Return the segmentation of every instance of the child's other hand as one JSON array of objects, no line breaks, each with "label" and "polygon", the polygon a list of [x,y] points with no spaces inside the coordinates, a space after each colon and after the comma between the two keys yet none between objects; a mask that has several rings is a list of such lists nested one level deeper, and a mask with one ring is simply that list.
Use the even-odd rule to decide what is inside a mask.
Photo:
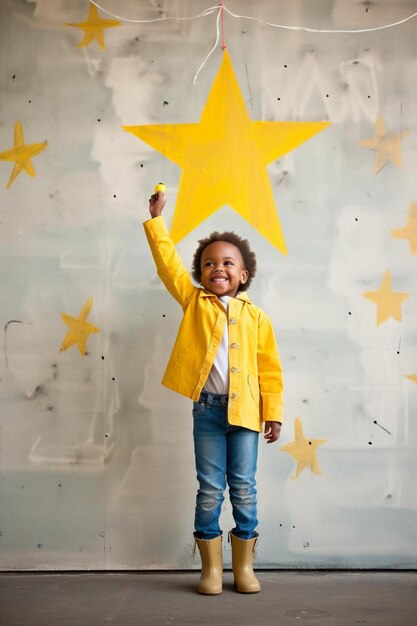
[{"label": "child's other hand", "polygon": [[151,196],[149,200],[149,211],[152,218],[162,215],[162,211],[166,203],[167,197],[166,193],[162,192],[163,191],[159,191]]},{"label": "child's other hand", "polygon": [[281,430],[281,423],[276,421],[266,421],[264,427],[264,438],[268,444],[272,443],[278,440]]}]

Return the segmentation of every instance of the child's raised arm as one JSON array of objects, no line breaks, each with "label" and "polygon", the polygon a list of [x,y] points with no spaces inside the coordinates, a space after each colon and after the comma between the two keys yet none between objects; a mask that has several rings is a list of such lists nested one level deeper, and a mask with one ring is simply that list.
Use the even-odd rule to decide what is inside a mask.
[{"label": "child's raised arm", "polygon": [[189,300],[195,288],[192,283],[189,273],[185,267],[180,256],[177,251],[174,243],[170,237],[162,216],[162,212],[166,203],[167,197],[164,185],[162,191],[160,188],[161,184],[156,186],[155,193],[149,198],[149,211],[152,219],[145,221],[144,226],[145,232],[157,269],[158,275],[170,293],[179,303],[182,307]]}]

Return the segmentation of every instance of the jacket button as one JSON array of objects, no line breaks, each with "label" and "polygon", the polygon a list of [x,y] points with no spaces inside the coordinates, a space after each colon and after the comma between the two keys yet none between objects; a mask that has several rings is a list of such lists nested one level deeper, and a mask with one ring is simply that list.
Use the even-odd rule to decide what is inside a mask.
[{"label": "jacket button", "polygon": [[239,344],[237,343],[231,343],[230,346],[231,349],[237,349],[239,348]]},{"label": "jacket button", "polygon": [[229,323],[232,325],[236,325],[237,323],[237,322],[236,318],[230,318]]},{"label": "jacket button", "polygon": [[237,367],[231,367],[230,371],[232,372],[230,373],[239,373],[239,368]]},{"label": "jacket button", "polygon": [[234,400],[238,398],[238,394],[236,393],[231,393],[230,396],[231,399]]}]

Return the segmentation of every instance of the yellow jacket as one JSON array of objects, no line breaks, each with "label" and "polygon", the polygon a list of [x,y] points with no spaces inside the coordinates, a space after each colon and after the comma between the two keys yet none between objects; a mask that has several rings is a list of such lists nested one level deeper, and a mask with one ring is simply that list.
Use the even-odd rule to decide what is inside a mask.
[{"label": "yellow jacket", "polygon": [[144,222],[145,231],[157,269],[157,273],[170,293],[181,304],[184,314],[172,352],[162,381],[163,385],[197,402],[209,374],[227,322],[229,335],[229,364],[230,372],[228,414],[228,423],[257,431],[262,431],[262,421],[283,421],[282,395],[283,389],[281,364],[272,326],[268,316],[258,307],[252,304],[245,291],[229,300],[228,319],[224,307],[215,295],[193,285],[190,277],[169,235],[162,217],[157,217]]}]

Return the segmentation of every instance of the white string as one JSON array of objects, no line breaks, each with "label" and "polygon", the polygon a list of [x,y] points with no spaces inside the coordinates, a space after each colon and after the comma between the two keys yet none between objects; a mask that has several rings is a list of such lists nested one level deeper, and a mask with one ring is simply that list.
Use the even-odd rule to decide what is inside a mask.
[{"label": "white string", "polygon": [[126,18],[120,16],[113,13],[101,6],[94,0],[89,1],[105,13],[122,21],[136,23],[148,23],[162,21],[175,20],[180,21],[198,19],[211,14],[217,9],[223,8],[232,17],[251,20],[270,26],[277,28],[315,33],[362,33],[382,30],[400,25],[412,19],[417,16],[417,12],[399,21],[382,26],[363,29],[317,29],[301,26],[291,26],[273,23],[251,16],[236,14],[229,10],[224,4],[210,7],[206,9],[196,16],[186,17],[164,17],[147,20],[142,20]]},{"label": "white string", "polygon": [[209,15],[219,8],[218,5],[210,7],[206,9],[199,14],[195,16],[187,17],[164,17],[144,20],[125,18],[113,13],[101,6],[94,0],[90,0],[90,2],[103,12],[115,18],[125,22],[138,23],[149,23],[153,22],[173,20],[180,21],[198,19],[205,16]]},{"label": "white string", "polygon": [[148,23],[172,20],[181,21],[198,19],[210,15],[217,10],[218,12],[216,23],[216,39],[214,44],[193,77],[193,85],[195,85],[198,75],[214,51],[218,44],[220,36],[220,18],[222,9],[227,12],[230,16],[237,18],[250,20],[276,28],[314,33],[363,33],[377,31],[401,25],[417,16],[417,12],[399,21],[382,26],[363,29],[317,29],[301,26],[291,26],[273,23],[261,19],[256,17],[236,14],[226,8],[224,4],[209,7],[197,15],[189,17],[164,17],[144,20],[125,18],[115,14],[102,7],[94,0],[89,1],[105,13],[122,21],[136,23]]},{"label": "white string", "polygon": [[300,26],[291,26],[272,23],[266,21],[259,18],[236,14],[232,12],[224,6],[224,10],[230,15],[234,17],[256,21],[269,26],[283,29],[301,31],[315,33],[362,33],[376,31],[389,28],[400,25],[417,16],[417,12],[404,19],[394,23],[377,27],[362,29],[351,30],[339,29],[317,29]]},{"label": "white string", "polygon": [[221,7],[219,7],[219,9],[216,21],[216,29],[217,31],[215,43],[214,42],[213,46],[207,55],[195,74],[193,80],[193,85],[195,85],[198,75],[217,46],[219,41],[220,35],[220,27],[219,27],[221,12]]}]

